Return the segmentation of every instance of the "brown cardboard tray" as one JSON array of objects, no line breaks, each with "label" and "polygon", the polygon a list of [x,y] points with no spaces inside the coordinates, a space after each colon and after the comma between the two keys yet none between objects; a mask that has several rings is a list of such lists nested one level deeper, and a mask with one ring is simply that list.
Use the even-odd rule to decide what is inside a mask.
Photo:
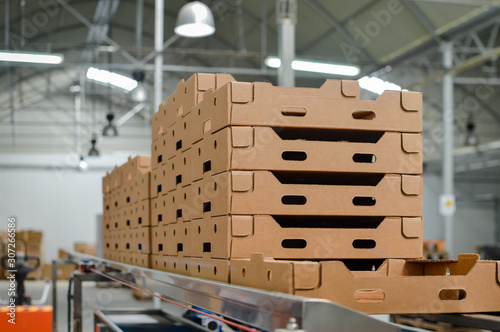
[{"label": "brown cardboard tray", "polygon": [[211,135],[207,135],[191,148],[191,181],[201,180],[204,175],[215,174],[230,170],[271,170],[294,171],[382,173],[422,174],[422,134],[414,133],[307,130],[264,127],[229,127]]},{"label": "brown cardboard tray", "polygon": [[[267,215],[239,216],[222,216],[169,225],[176,232],[166,231],[167,237],[164,242],[167,248],[166,255],[173,255],[224,259],[247,258],[254,252],[262,252],[267,257],[278,259],[364,259],[387,258],[422,258],[422,241],[423,223],[421,218],[372,217],[352,217],[316,218],[309,216],[294,216],[290,218],[286,216],[271,216]],[[176,252],[180,243],[184,251]]]},{"label": "brown cardboard tray", "polygon": [[375,216],[420,217],[422,213],[422,177],[413,175],[381,174],[350,174],[291,172],[251,171],[232,171],[218,174],[196,182],[188,187],[187,201],[183,202],[183,215],[189,211],[190,216],[189,220],[202,219],[204,215],[218,216],[225,215],[253,215],[257,214],[276,215],[325,215],[348,216]]},{"label": "brown cardboard tray", "polygon": [[460,254],[457,261],[447,260],[401,260],[391,259],[385,260],[376,270],[368,269],[347,268],[346,264],[353,265],[340,261],[281,261],[264,258],[262,254],[255,254],[249,259],[231,259],[231,283],[246,286],[310,297],[324,298],[356,310],[369,314],[438,313],[496,312],[500,311],[500,261],[480,261],[478,254]]},{"label": "brown cardboard tray", "polygon": [[192,123],[189,142],[194,143],[202,139],[207,132],[214,133],[227,126],[260,126],[326,129],[361,130],[366,131],[387,131],[419,133],[422,131],[422,96],[421,92],[397,91],[386,91],[379,96],[377,100],[359,100],[359,83],[355,81],[345,81],[327,80],[320,89],[274,87],[269,83],[258,82],[254,83],[230,82],[215,91],[209,89],[204,95],[203,100],[193,108],[191,121]]}]

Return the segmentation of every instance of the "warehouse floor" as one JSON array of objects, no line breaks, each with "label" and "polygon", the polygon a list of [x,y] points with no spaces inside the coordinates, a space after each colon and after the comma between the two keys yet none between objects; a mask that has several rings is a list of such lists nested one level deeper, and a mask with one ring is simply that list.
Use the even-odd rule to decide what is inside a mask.
[{"label": "warehouse floor", "polygon": [[[97,288],[95,282],[87,282],[83,284],[84,316],[84,331],[94,331],[93,326],[93,309],[128,308],[152,308],[153,304],[151,300],[141,301],[136,300],[132,295],[131,290],[126,288],[115,288],[111,287],[105,288]],[[67,331],[67,303],[68,281],[63,280],[57,282],[57,291],[58,311],[57,316],[58,332],[63,332]],[[36,300],[40,298],[44,287],[44,281],[27,281],[26,286],[27,292]],[[4,280],[0,280],[0,298],[4,302],[7,298],[8,282]],[[52,292],[50,292],[46,304],[52,304]]]}]

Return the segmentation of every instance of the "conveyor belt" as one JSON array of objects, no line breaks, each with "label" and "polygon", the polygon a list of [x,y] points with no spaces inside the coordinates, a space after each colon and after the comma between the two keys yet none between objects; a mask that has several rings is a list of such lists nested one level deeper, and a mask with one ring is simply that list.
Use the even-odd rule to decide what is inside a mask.
[{"label": "conveyor belt", "polygon": [[[404,331],[401,327],[394,324],[384,322],[325,300],[264,291],[169,273],[130,265],[70,251],[65,251],[71,261],[77,262],[84,260],[88,260],[96,264],[96,270],[102,270],[104,266],[115,269],[123,273],[130,273],[137,279],[145,278],[146,282],[145,288],[153,292],[159,293],[177,303],[196,306],[249,326],[266,331],[272,331],[285,328],[291,317],[295,318],[300,328],[310,332],[355,331],[389,332]],[[93,279],[80,276],[84,280],[103,280],[104,276],[95,274],[97,278]]]}]

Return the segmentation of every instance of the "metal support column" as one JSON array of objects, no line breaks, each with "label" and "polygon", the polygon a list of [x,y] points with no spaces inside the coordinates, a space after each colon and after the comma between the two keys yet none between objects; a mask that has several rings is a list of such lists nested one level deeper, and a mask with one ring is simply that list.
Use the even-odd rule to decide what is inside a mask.
[{"label": "metal support column", "polygon": [[156,54],[154,66],[154,98],[153,111],[155,112],[158,108],[162,101],[163,81],[163,72],[162,68],[163,64],[163,54],[164,24],[164,0],[155,0],[155,50]]},{"label": "metal support column", "polygon": [[[453,234],[454,197],[454,167],[453,163],[454,137],[454,104],[453,81],[453,74],[448,72],[443,77],[443,159],[442,164],[443,197],[441,200],[441,204],[453,206],[453,208],[446,211],[446,205],[442,210],[444,225],[444,236],[447,250],[451,258],[455,257],[454,251]],[[447,70],[453,67],[453,43],[447,42],[442,45],[443,60],[442,58],[444,70]]]},{"label": "metal support column", "polygon": [[51,272],[52,290],[52,297],[53,317],[52,321],[53,323],[53,332],[58,332],[57,321],[58,308],[57,303],[57,262],[56,260],[52,260]]},{"label": "metal support column", "polygon": [[297,4],[296,0],[277,0],[276,5],[276,10],[278,29],[278,55],[281,61],[281,65],[278,71],[278,85],[281,86],[293,87],[295,84],[295,79],[294,72],[292,68],[292,63],[295,57],[295,29],[297,17]]},{"label": "metal support column", "polygon": [[495,243],[500,246],[500,197],[495,197],[493,201],[494,203],[494,213],[495,231]]},{"label": "metal support column", "polygon": [[[9,88],[9,98],[11,121],[11,131],[12,147],[15,148],[15,139],[16,135],[15,124],[15,117],[14,94],[14,88],[12,82],[12,69],[9,63],[6,63],[7,81],[7,85]],[[5,22],[4,39],[5,37],[4,44],[4,49],[9,51],[10,45],[10,0],[5,0],[5,17],[4,15]]]}]

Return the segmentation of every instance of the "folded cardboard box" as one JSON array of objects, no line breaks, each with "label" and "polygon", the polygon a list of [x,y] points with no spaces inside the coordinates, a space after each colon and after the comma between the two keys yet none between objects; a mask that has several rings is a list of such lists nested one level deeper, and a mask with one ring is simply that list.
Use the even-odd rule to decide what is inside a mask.
[{"label": "folded cardboard box", "polygon": [[178,154],[168,161],[167,164],[162,166],[166,172],[161,174],[165,174],[162,183],[162,187],[165,187],[166,191],[169,192],[183,187],[191,184],[191,176],[192,172],[191,163],[192,156],[191,149],[188,149]]},{"label": "folded cardboard box", "polygon": [[[57,280],[67,280],[69,279],[71,275],[77,268],[76,264],[57,264],[56,275],[57,273]],[[43,278],[51,280],[52,278],[52,265],[50,264],[44,264],[42,269],[43,271]]]},{"label": "folded cardboard box", "polygon": [[74,246],[74,251],[77,252],[93,256],[96,256],[96,244],[94,243],[75,243]]},{"label": "folded cardboard box", "polygon": [[310,172],[232,171],[218,174],[193,183],[189,188],[190,192],[184,206],[195,214],[191,219],[202,219],[204,215],[218,216],[231,214],[252,215],[258,214],[275,215],[325,215],[348,216],[375,216],[420,217],[422,213],[422,177],[415,175],[377,174],[345,174]]},{"label": "folded cardboard box", "polygon": [[170,231],[167,241],[167,255],[179,255],[169,250],[181,244],[184,250],[183,255],[187,256],[226,259],[249,258],[253,252],[261,252],[267,257],[278,259],[365,259],[388,258],[422,258],[422,243],[423,223],[421,218],[371,217],[350,217],[272,216],[266,215],[246,216],[238,215],[207,218],[179,224],[174,236]]},{"label": "folded cardboard box", "polygon": [[417,133],[375,132],[353,131],[339,131],[308,129],[260,127],[242,127],[229,127],[211,135],[206,135],[204,139],[193,145],[191,152],[191,181],[197,181],[208,175],[216,174],[230,170],[262,170],[285,171],[323,172],[392,173],[399,174],[422,174],[422,135]]},{"label": "folded cardboard box", "polygon": [[189,114],[194,106],[198,104],[203,100],[204,92],[210,89],[215,90],[234,80],[232,76],[228,74],[219,74],[195,73],[188,79],[186,81],[182,80],[178,82],[176,91],[168,97],[168,99],[163,110],[162,123],[165,129],[172,127],[176,123],[180,122],[182,118]]},{"label": "folded cardboard box", "polygon": [[131,228],[136,228],[149,227],[151,224],[151,200],[143,200],[138,202],[133,205],[133,213],[131,223]]},{"label": "folded cardboard box", "polygon": [[500,262],[479,260],[479,254],[463,254],[458,256],[458,260],[402,260],[386,259],[377,269],[349,267],[343,261],[280,261],[264,258],[262,254],[255,254],[249,259],[231,259],[231,283],[246,286],[310,297],[324,298],[356,310],[369,314],[440,313],[500,312]]},{"label": "folded cardboard box", "polygon": [[[421,92],[397,91],[385,91],[375,100],[359,100],[359,86],[357,81],[343,81],[327,80],[320,89],[291,88],[275,87],[268,83],[259,82],[253,83],[231,82],[214,91],[209,89],[205,94],[202,101],[196,106],[192,112],[189,143],[192,144],[202,139],[206,133],[214,133],[228,126],[263,126],[293,128],[335,129],[348,130],[377,131],[387,131],[419,133],[422,131],[422,96]],[[344,85],[349,92],[344,95]]]},{"label": "folded cardboard box", "polygon": [[129,157],[127,162],[122,165],[122,173],[121,171],[122,179],[122,186],[126,183],[130,182],[140,175],[151,171],[151,156],[147,155],[140,155],[133,158]]}]

